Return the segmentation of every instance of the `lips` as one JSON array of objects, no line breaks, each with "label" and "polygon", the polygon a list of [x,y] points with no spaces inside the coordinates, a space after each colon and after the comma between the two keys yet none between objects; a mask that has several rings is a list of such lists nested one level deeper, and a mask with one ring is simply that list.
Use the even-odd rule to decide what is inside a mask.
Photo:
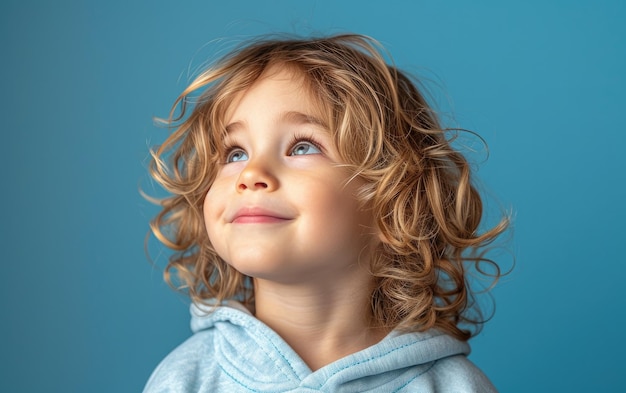
[{"label": "lips", "polygon": [[245,207],[236,211],[236,213],[231,218],[230,222],[236,224],[268,223],[281,223],[290,220],[291,218],[282,213],[259,207]]}]

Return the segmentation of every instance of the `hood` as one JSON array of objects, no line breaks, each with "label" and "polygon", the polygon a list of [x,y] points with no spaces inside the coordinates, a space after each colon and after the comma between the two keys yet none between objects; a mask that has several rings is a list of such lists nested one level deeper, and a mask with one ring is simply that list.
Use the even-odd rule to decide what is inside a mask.
[{"label": "hood", "polygon": [[225,306],[215,307],[200,305],[191,305],[191,328],[195,333],[215,328],[214,341],[215,358],[221,369],[243,386],[255,391],[288,391],[297,389],[298,392],[314,391],[351,392],[383,389],[389,391],[400,388],[418,375],[427,372],[437,360],[456,355],[468,355],[469,345],[452,337],[434,330],[421,333],[391,333],[377,344],[341,359],[313,372],[280,336],[256,318],[240,303],[228,302]]}]

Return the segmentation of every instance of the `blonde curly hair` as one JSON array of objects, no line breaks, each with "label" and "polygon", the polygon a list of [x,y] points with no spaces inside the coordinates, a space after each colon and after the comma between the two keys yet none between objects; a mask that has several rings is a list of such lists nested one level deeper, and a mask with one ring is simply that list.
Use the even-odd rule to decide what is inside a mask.
[{"label": "blonde curly hair", "polygon": [[[485,257],[485,248],[507,229],[507,217],[490,229],[479,231],[483,210],[481,197],[472,183],[470,167],[465,157],[451,146],[449,134],[418,89],[418,83],[384,60],[379,43],[370,38],[352,34],[310,39],[278,38],[256,40],[239,47],[201,73],[176,100],[169,118],[163,121],[175,130],[162,145],[152,151],[151,176],[172,195],[159,201],[163,208],[151,223],[152,232],[166,246],[173,250],[164,277],[170,284],[187,291],[193,301],[238,299],[249,305],[254,303],[253,281],[227,264],[216,252],[209,240],[203,220],[203,200],[215,177],[224,147],[225,113],[235,97],[250,87],[270,66],[286,67],[303,75],[309,91],[325,110],[332,137],[343,163],[365,182],[358,197],[370,205],[383,240],[369,266],[375,283],[371,298],[371,318],[375,325],[410,331],[421,331],[435,327],[465,341],[474,333],[467,328],[481,324],[480,313],[470,313],[475,307],[467,275],[470,267],[496,281],[501,271],[495,262]],[[484,262],[492,266],[490,274],[481,267]],[[172,284],[175,270],[179,284]]]}]

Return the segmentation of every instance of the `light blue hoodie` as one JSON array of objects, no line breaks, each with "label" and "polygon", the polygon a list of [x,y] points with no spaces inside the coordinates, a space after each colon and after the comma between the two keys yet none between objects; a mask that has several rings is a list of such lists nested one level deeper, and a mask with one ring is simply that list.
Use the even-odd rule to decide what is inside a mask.
[{"label": "light blue hoodie", "polygon": [[436,331],[401,334],[394,331],[375,345],[336,361],[314,372],[303,361],[279,335],[253,316],[239,303],[229,302],[228,306],[219,307],[207,314],[207,307],[192,305],[191,310],[192,316],[191,327],[195,334],[166,357],[153,373],[143,393],[175,392],[386,392],[496,392],[495,388],[481,371],[465,357],[470,352],[468,344]]}]

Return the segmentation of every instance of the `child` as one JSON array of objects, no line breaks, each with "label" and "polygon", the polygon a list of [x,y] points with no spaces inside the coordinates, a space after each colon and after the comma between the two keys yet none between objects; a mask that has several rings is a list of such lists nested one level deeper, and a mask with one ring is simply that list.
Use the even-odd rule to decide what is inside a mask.
[{"label": "child", "polygon": [[170,119],[178,128],[153,154],[151,174],[172,196],[160,202],[164,208],[151,224],[154,233],[165,245],[175,250],[165,273],[169,283],[173,269],[193,301],[191,306],[193,336],[166,357],[151,376],[144,392],[414,392],[495,392],[489,380],[468,360],[470,327],[481,322],[469,315],[472,304],[466,276],[468,265],[488,262],[480,251],[506,229],[507,221],[478,233],[482,212],[481,198],[472,184],[467,160],[452,148],[437,117],[414,84],[404,73],[386,64],[373,40],[359,35],[342,35],[318,39],[280,39],[255,41],[231,53],[197,77],[175,102],[183,107],[179,117]]}]

